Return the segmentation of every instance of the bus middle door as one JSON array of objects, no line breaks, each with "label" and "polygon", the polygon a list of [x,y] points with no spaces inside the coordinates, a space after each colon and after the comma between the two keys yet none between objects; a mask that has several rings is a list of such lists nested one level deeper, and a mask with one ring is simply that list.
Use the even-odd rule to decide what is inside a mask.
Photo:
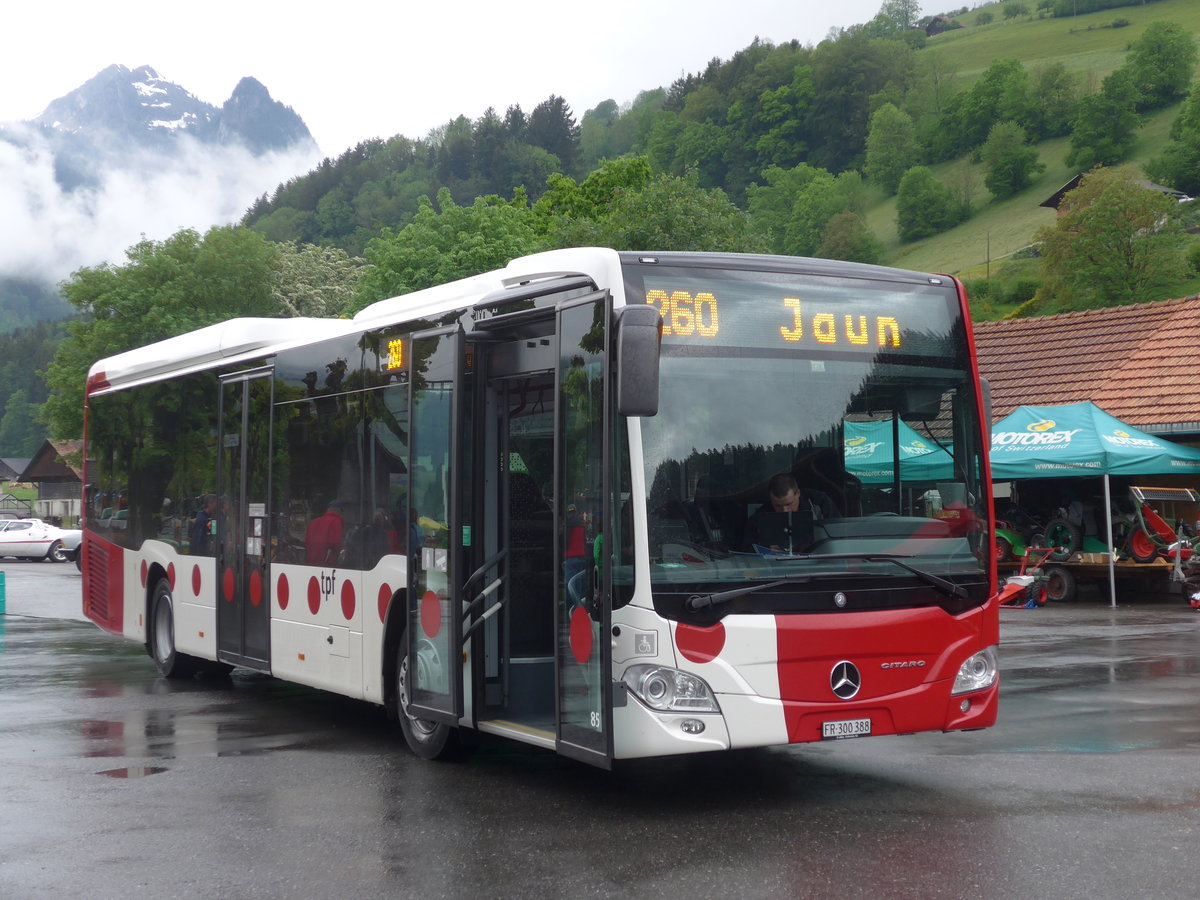
[{"label": "bus middle door", "polygon": [[267,570],[268,493],[270,469],[273,369],[269,367],[224,376],[221,385],[219,452],[217,479],[217,547],[219,580],[216,617],[218,660],[267,672],[270,668],[270,609]]}]

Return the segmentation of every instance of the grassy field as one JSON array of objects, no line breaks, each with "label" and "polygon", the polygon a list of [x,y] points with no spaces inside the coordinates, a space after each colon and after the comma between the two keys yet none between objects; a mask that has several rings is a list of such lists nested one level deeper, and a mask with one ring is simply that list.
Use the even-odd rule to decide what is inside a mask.
[{"label": "grassy field", "polygon": [[[972,197],[973,217],[951,230],[918,243],[904,244],[898,239],[894,198],[880,199],[867,211],[868,224],[884,245],[888,264],[916,270],[948,273],[971,279],[998,276],[1013,253],[1034,242],[1037,229],[1054,223],[1055,211],[1039,205],[1079,172],[1065,165],[1070,140],[1061,137],[1037,145],[1046,170],[1022,194],[997,202],[983,185],[984,168],[964,158],[932,167],[936,176],[950,186],[963,189]],[[1173,21],[1195,33],[1200,32],[1200,3],[1195,0],[1160,0],[1141,6],[1104,11],[1071,19],[1003,20],[1001,4],[993,4],[958,17],[969,27],[983,10],[990,9],[997,20],[991,25],[964,28],[935,37],[923,52],[943,53],[947,70],[957,72],[956,90],[966,87],[996,59],[1018,58],[1029,68],[1058,59],[1074,69],[1088,73],[1088,79],[1097,86],[1104,76],[1122,64],[1129,45],[1153,21]],[[1159,153],[1179,112],[1178,104],[1147,117],[1127,162],[1138,169]],[[1183,296],[1200,290],[1200,280],[1178,286],[1166,296]],[[1132,25],[1117,29],[1107,27],[1116,18],[1128,19]],[[1002,315],[1008,310],[987,309],[983,316]]]},{"label": "grassy field", "polygon": [[[1060,61],[1073,71],[1094,72],[1101,78],[1121,64],[1130,43],[1137,39],[1151,22],[1168,21],[1176,23],[1192,33],[1200,32],[1200,4],[1193,0],[1157,0],[1143,5],[1102,11],[1070,18],[1003,19],[1003,3],[994,3],[956,18],[967,27],[939,35],[929,41],[926,50],[938,53],[947,71],[954,72],[964,83],[957,85],[959,89],[970,84],[994,59],[1017,58],[1029,68],[1045,62]],[[980,26],[974,24],[985,10],[996,18],[992,24]],[[1111,28],[1116,19],[1128,20],[1130,25],[1120,28]],[[1035,0],[1023,0],[1030,9],[1036,6]]]}]

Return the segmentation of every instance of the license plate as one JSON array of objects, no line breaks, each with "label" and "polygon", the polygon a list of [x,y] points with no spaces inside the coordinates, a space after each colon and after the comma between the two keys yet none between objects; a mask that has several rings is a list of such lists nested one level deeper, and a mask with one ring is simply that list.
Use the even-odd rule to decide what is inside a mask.
[{"label": "license plate", "polygon": [[862,736],[871,734],[871,721],[868,717],[863,719],[823,722],[823,739],[842,739]]}]

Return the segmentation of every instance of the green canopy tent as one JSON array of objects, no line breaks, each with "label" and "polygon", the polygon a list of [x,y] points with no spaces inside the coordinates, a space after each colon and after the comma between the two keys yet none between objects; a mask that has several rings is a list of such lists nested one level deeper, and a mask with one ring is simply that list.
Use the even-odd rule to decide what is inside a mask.
[{"label": "green canopy tent", "polygon": [[903,481],[945,481],[953,479],[953,460],[948,450],[929,439],[921,437],[911,426],[900,420],[878,420],[864,422],[844,421],[844,458],[846,469],[864,484],[892,483],[895,479],[895,461],[898,460]]},{"label": "green canopy tent", "polygon": [[[1023,406],[993,425],[990,456],[992,479],[997,481],[1072,476],[1103,476],[1105,507],[1111,509],[1110,475],[1200,474],[1200,450],[1172,443],[1134,428],[1089,402],[1051,406]],[[1116,605],[1114,554],[1109,552],[1111,603]],[[1107,547],[1113,547],[1111,516],[1105,516],[1107,527]]]}]

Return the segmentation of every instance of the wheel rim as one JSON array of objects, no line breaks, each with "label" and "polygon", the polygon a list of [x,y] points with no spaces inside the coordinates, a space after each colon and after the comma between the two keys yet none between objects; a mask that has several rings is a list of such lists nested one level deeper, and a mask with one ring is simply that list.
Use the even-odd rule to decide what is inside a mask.
[{"label": "wheel rim", "polygon": [[1145,531],[1138,529],[1133,532],[1130,538],[1130,544],[1131,550],[1136,556],[1147,557],[1154,555],[1157,552],[1155,546]]},{"label": "wheel rim", "polygon": [[1053,526],[1047,530],[1046,535],[1047,543],[1055,549],[1064,550],[1070,547],[1071,541],[1071,537],[1068,531],[1060,526]]},{"label": "wheel rim", "polygon": [[399,707],[415,737],[423,740],[432,735],[437,724],[417,717],[409,711],[408,669],[408,656],[406,652],[400,663],[398,675],[398,683]]},{"label": "wheel rim", "polygon": [[155,607],[155,639],[154,643],[155,657],[160,663],[166,663],[174,653],[173,638],[173,617],[169,595],[164,595],[159,597]]}]

